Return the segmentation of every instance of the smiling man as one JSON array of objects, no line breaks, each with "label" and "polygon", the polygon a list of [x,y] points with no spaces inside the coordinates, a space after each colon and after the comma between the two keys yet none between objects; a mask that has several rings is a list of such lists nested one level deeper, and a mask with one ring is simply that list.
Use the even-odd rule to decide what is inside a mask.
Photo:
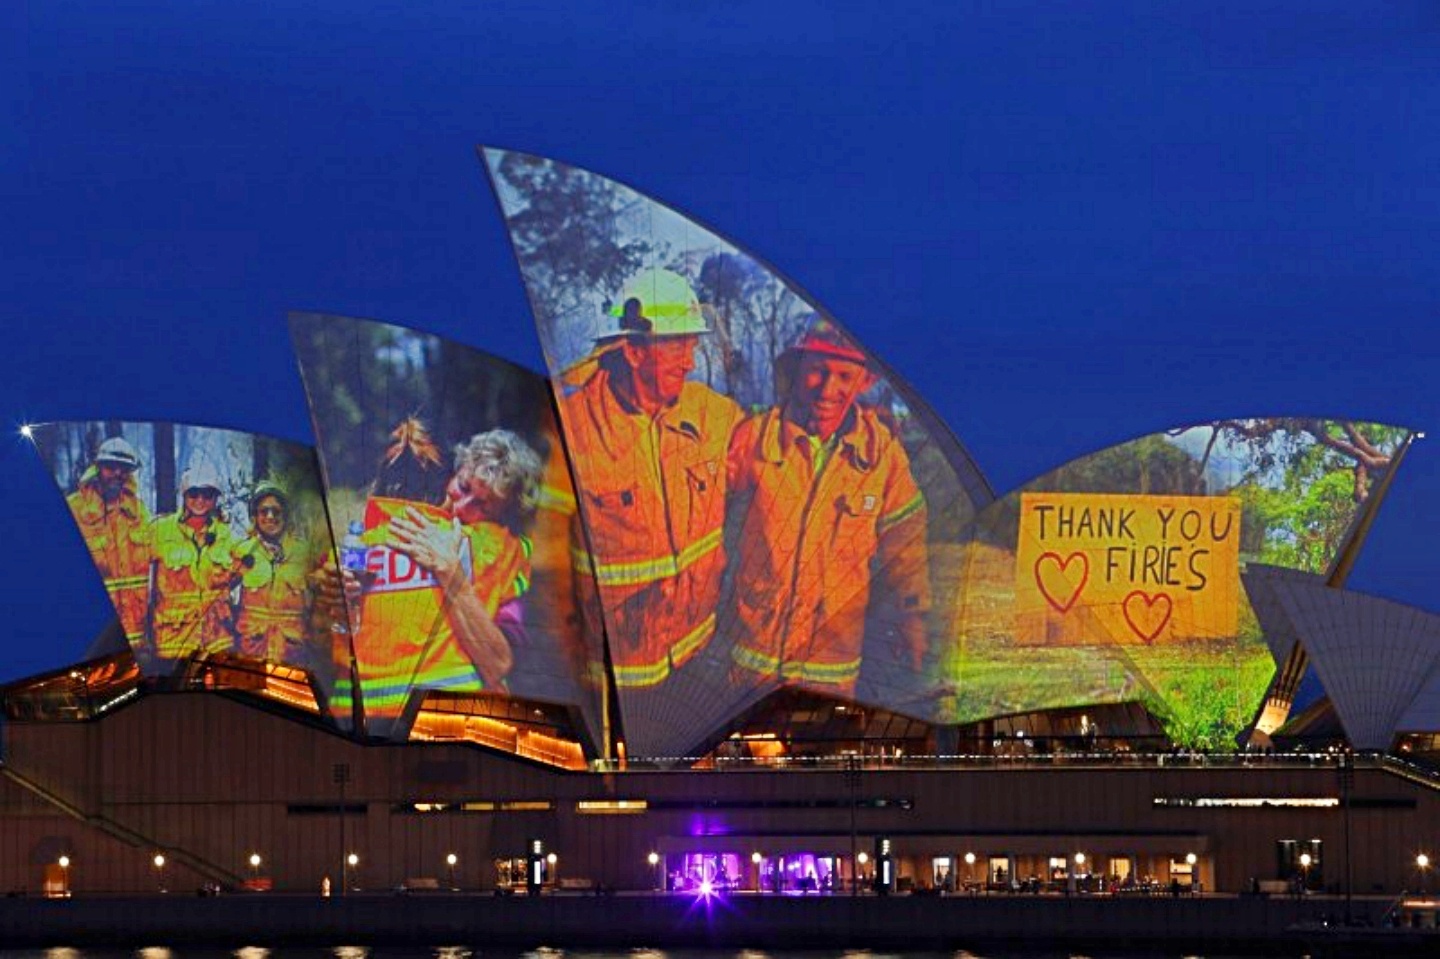
[{"label": "smiling man", "polygon": [[136,474],[141,464],[136,450],[123,438],[113,436],[100,444],[93,463],[83,474],[76,490],[67,497],[67,503],[81,531],[92,558],[103,580],[129,642],[136,649],[143,644],[148,593],[149,537],[150,512],[138,496]]},{"label": "smiling man", "polygon": [[907,456],[899,440],[874,412],[857,401],[877,381],[864,353],[829,322],[817,318],[777,365],[786,398],[776,407],[745,420],[736,431],[729,452],[730,512],[739,527],[729,628],[733,635],[732,656],[742,681],[800,684],[848,698],[859,679],[867,623],[880,632],[878,648],[887,651],[895,667],[918,672],[924,658],[924,615],[929,605],[925,502],[913,478]]},{"label": "smiling man", "polygon": [[[593,572],[602,608],[618,687],[656,688],[697,655],[712,638],[725,557],[722,541],[725,496],[725,457],[729,438],[741,415],[735,402],[690,378],[700,337],[710,331],[697,297],[685,278],[671,271],[651,269],[628,281],[613,312],[617,327],[600,337],[591,356],[582,364],[579,389],[561,401],[562,420],[572,456],[588,542],[576,535],[576,559],[581,572]],[[588,617],[595,618],[595,596],[585,596]]]}]

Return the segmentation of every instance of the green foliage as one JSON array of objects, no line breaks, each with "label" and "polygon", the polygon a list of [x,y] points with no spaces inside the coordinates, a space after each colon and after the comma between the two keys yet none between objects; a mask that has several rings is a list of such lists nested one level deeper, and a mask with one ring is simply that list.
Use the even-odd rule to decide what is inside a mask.
[{"label": "green foliage", "polygon": [[1167,440],[1164,435],[1151,435],[1134,441],[1105,449],[1062,466],[1028,488],[1038,491],[1091,492],[1100,493],[1133,492],[1143,494],[1169,494],[1190,495],[1203,492],[1203,473],[1196,459]]},{"label": "green foliage", "polygon": [[520,196],[525,206],[506,217],[517,257],[530,291],[532,304],[542,328],[552,330],[559,319],[587,306],[596,291],[617,291],[655,250],[641,239],[622,240],[619,219],[626,202],[617,184],[587,172],[527,155],[508,152],[499,165],[499,176]]}]

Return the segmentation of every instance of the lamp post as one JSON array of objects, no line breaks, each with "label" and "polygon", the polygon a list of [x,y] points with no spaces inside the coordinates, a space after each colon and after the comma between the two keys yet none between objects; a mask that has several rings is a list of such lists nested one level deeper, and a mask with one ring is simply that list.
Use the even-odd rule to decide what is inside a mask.
[{"label": "lamp post", "polygon": [[657,852],[651,851],[647,856],[647,861],[651,869],[652,875],[652,888],[657,892],[661,890],[659,867],[660,856]]},{"label": "lamp post", "polygon": [[57,864],[61,871],[61,879],[63,886],[61,894],[65,897],[69,897],[70,893],[69,868],[71,864],[71,858],[63,854],[57,858]]},{"label": "lamp post", "polygon": [[856,857],[855,861],[856,865],[854,881],[855,893],[858,894],[860,880],[865,866],[869,860],[868,854],[864,851],[860,851]]},{"label": "lamp post", "polygon": [[262,864],[262,858],[257,852],[250,855],[248,861],[251,869],[252,879],[258,880],[259,876],[259,871]]},{"label": "lamp post", "polygon": [[757,894],[761,891],[761,864],[763,860],[762,854],[758,851],[753,851],[750,858],[752,864],[755,877],[755,890]]},{"label": "lamp post", "polygon": [[1194,852],[1186,853],[1185,860],[1190,868],[1190,890],[1193,896],[1197,889],[1196,865],[1198,861],[1198,857]]},{"label": "lamp post", "polygon": [[166,864],[166,857],[161,853],[156,853],[153,858],[152,862],[156,872],[158,892],[162,893],[166,892],[164,877],[164,868]]},{"label": "lamp post", "polygon": [[1415,859],[1416,865],[1420,875],[1420,893],[1423,898],[1426,895],[1427,883],[1426,873],[1430,864],[1430,859],[1427,854],[1422,852],[1417,855]]},{"label": "lamp post", "polygon": [[978,893],[978,888],[974,882],[973,872],[973,868],[977,858],[973,852],[967,852],[964,857],[967,868],[966,875],[966,882],[971,888],[972,893]]},{"label": "lamp post", "polygon": [[554,851],[548,853],[546,857],[548,878],[553,888],[558,888],[558,868],[557,870],[558,856]]},{"label": "lamp post", "polygon": [[458,860],[456,853],[450,852],[445,859],[448,876],[448,884],[451,890],[456,890],[455,877],[455,870]]},{"label": "lamp post", "polygon": [[345,857],[342,879],[342,896],[352,881],[351,874],[357,867],[360,859],[356,853],[352,852]]},{"label": "lamp post", "polygon": [[1313,860],[1309,852],[1300,854],[1299,861],[1301,868],[1301,882],[1299,892],[1303,896],[1308,888],[1308,870]]},{"label": "lamp post", "polygon": [[847,755],[845,761],[844,780],[849,793],[850,835],[852,871],[856,874],[852,877],[852,895],[858,895],[859,885],[858,868],[857,863],[862,862],[857,855],[858,838],[857,825],[857,808],[859,801],[859,791],[861,783],[861,768],[859,755]]},{"label": "lamp post", "polygon": [[[346,786],[351,778],[351,768],[349,763],[333,763],[332,768],[332,783],[338,787],[339,797],[338,813],[340,848],[343,856],[347,845],[346,828]],[[345,863],[342,858],[342,874],[341,895],[345,896],[347,887]],[[360,730],[358,722],[355,729]]]}]

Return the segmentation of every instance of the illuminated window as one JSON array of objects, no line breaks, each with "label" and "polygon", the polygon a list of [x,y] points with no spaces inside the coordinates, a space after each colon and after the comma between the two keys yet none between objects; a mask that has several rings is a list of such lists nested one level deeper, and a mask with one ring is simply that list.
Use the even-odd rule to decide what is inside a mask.
[{"label": "illuminated window", "polygon": [[1157,797],[1152,801],[1155,806],[1165,808],[1332,808],[1339,806],[1340,802],[1338,798],[1328,797]]},{"label": "illuminated window", "polygon": [[647,810],[648,804],[646,800],[581,800],[576,803],[577,812],[581,814],[596,815],[619,815],[643,813]]}]

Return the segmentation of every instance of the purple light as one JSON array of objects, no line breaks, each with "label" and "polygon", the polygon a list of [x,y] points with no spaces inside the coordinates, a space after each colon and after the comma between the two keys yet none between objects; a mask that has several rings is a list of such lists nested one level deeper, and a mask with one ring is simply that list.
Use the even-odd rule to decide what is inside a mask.
[{"label": "purple light", "polygon": [[699,887],[699,895],[702,897],[710,897],[714,892],[712,884],[708,879],[703,881],[702,881]]}]

